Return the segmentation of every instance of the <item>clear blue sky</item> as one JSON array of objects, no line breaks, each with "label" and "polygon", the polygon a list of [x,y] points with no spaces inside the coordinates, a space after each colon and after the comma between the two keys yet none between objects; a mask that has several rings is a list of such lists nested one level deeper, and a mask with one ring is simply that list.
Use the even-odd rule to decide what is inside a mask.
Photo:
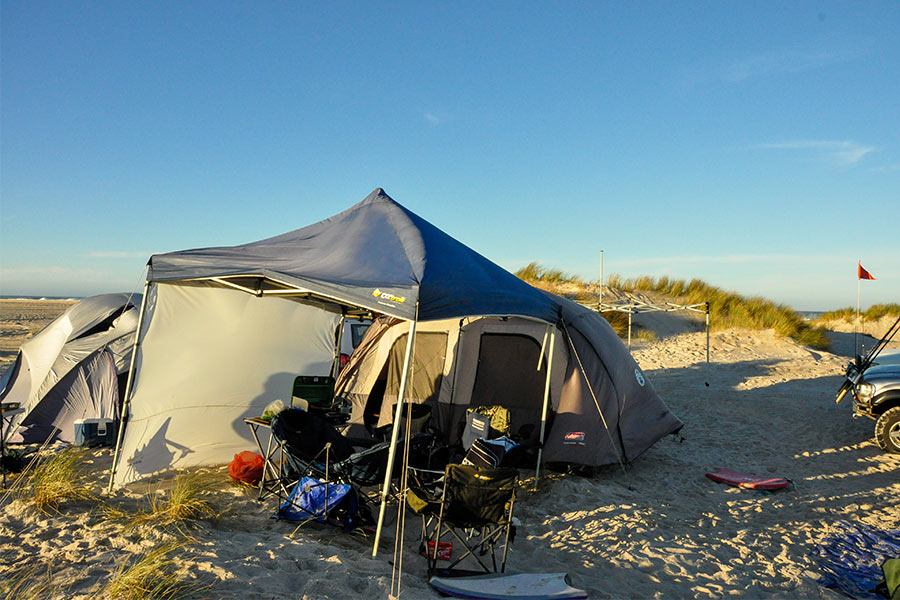
[{"label": "clear blue sky", "polygon": [[0,295],[80,295],[137,288],[149,254],[198,247],[244,243],[298,228],[345,209],[377,187],[450,234],[512,271],[534,260],[593,280],[600,276],[600,251],[605,249],[604,274],[696,277],[746,295],[759,295],[809,311],[856,305],[858,259],[878,280],[863,282],[863,306],[900,300],[900,2],[602,2],[305,3],[297,2],[3,2],[2,7],[0,206]]}]

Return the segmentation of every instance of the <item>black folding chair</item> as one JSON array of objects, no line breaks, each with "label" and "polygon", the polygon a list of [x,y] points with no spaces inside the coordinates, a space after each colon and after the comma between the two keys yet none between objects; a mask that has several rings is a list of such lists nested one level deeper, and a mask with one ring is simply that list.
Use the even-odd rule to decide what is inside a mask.
[{"label": "black folding chair", "polygon": [[[427,486],[413,491],[420,498],[419,511],[423,516],[423,544],[428,564],[429,574],[437,571],[437,562],[441,547],[441,539],[450,533],[465,551],[439,570],[449,572],[469,556],[473,557],[485,573],[498,572],[496,549],[503,548],[499,571],[504,572],[511,537],[513,508],[515,502],[518,473],[516,469],[479,467],[451,464],[446,467],[439,497],[429,496]],[[489,551],[491,556],[491,567],[482,559]]]},{"label": "black folding chair", "polygon": [[[357,452],[347,439],[325,420],[314,414],[297,409],[288,409],[277,414],[272,420],[272,434],[281,447],[286,464],[284,479],[293,482],[306,475],[325,481],[354,484],[367,499],[376,500],[377,493],[367,493],[362,489],[383,485],[386,471],[390,446],[388,441]],[[410,463],[418,464],[431,458],[434,437],[429,434],[415,434],[410,441]],[[399,477],[402,470],[403,456],[401,451],[396,459],[392,479]],[[282,488],[290,489],[292,485],[286,485]],[[404,441],[398,440],[398,446]]]}]

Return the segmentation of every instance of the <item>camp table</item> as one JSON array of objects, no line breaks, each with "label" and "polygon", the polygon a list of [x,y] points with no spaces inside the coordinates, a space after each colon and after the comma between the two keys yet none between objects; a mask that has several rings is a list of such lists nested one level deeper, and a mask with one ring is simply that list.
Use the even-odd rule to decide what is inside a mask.
[{"label": "camp table", "polygon": [[[264,462],[262,476],[258,485],[258,502],[273,494],[285,498],[289,492],[284,486],[282,477],[283,471],[284,457],[281,444],[273,442],[270,420],[259,417],[244,418],[244,421],[249,427]],[[266,429],[269,433],[265,450],[264,450],[257,431],[261,427]]]}]

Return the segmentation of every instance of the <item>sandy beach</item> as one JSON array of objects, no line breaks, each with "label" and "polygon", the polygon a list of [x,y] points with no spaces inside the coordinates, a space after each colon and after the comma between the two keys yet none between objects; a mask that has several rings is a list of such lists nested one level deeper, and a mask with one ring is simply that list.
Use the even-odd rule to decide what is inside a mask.
[{"label": "sandy beach", "polygon": [[[900,457],[884,454],[873,441],[873,421],[852,418],[850,401],[835,405],[834,396],[854,345],[853,332],[832,332],[833,352],[810,350],[770,331],[728,330],[711,333],[709,365],[706,361],[706,335],[695,322],[671,316],[643,323],[658,339],[634,343],[633,354],[672,411],[684,421],[683,439],[665,438],[624,469],[611,465],[592,478],[550,473],[533,490],[533,473],[526,472],[516,511],[522,523],[510,552],[508,569],[523,572],[564,572],[593,598],[843,598],[816,582],[821,575],[813,555],[817,543],[844,520],[885,528],[900,526]],[[221,516],[189,530],[189,542],[177,551],[179,574],[203,587],[196,597],[226,599],[387,597],[391,585],[395,513],[378,558],[371,558],[371,538],[316,524],[305,525],[293,536],[294,524],[273,520],[274,499],[257,504],[254,492],[230,484],[224,466],[201,470],[219,483],[211,497]],[[183,532],[158,526],[126,530],[122,521],[105,518],[100,504],[131,512],[146,504],[146,492],[167,485],[165,480],[133,486],[95,502],[63,503],[58,514],[41,514],[20,499],[8,499],[0,511],[0,581],[7,582],[31,571],[49,580],[48,598],[93,599],[116,569],[134,556],[160,544],[184,539]],[[64,301],[0,301],[0,356],[6,369],[20,344],[67,305]],[[424,559],[416,554],[420,522],[411,516],[407,520],[401,578],[401,598],[439,598],[426,582]],[[717,467],[794,480],[794,488],[777,492],[744,490],[715,483],[703,475]],[[104,486],[111,450],[93,450],[86,468],[98,494]]]}]

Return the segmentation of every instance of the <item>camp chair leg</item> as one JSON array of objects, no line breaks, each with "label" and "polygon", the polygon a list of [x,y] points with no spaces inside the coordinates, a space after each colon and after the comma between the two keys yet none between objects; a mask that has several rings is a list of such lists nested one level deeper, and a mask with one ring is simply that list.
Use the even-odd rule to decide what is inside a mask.
[{"label": "camp chair leg", "polygon": [[476,552],[476,550],[480,548],[484,542],[483,541],[476,545],[471,545],[459,535],[455,529],[448,528],[448,530],[463,546],[466,550],[466,552],[454,560],[447,568],[451,569],[455,566],[463,561],[468,555],[472,555],[486,573],[490,573],[491,569],[485,564]]},{"label": "camp chair leg", "polygon": [[427,563],[429,574],[436,568],[437,558],[437,554],[439,549],[440,539],[442,535],[441,531],[443,512],[443,504],[441,504],[437,519],[436,529],[434,531],[434,540],[433,549],[429,547],[426,540],[426,555],[428,559]]},{"label": "camp chair leg", "polygon": [[515,496],[510,503],[505,530],[505,539],[504,548],[500,571],[501,573],[505,572],[505,568],[510,539],[510,532],[512,527],[514,504],[515,506]]}]

